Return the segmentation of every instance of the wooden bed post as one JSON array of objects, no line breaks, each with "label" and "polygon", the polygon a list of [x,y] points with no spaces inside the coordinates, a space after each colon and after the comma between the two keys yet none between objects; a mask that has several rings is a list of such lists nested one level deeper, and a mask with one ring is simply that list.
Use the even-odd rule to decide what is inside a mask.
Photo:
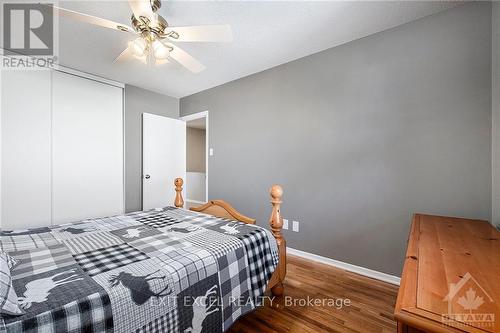
[{"label": "wooden bed post", "polygon": [[176,178],[174,182],[175,187],[176,195],[174,203],[175,207],[182,208],[183,208],[184,204],[184,201],[182,197],[182,193],[183,187],[182,189],[183,183],[183,179],[181,178]]},{"label": "wooden bed post", "polygon": [[283,190],[281,186],[277,185],[273,185],[270,190],[271,199],[272,207],[273,205],[271,216],[269,222],[272,234],[273,234],[277,242],[279,253],[279,262],[271,280],[272,285],[271,290],[274,296],[282,296],[284,289],[283,284],[286,274],[286,241],[281,232],[283,225],[283,220],[280,212],[280,208],[282,201]]}]

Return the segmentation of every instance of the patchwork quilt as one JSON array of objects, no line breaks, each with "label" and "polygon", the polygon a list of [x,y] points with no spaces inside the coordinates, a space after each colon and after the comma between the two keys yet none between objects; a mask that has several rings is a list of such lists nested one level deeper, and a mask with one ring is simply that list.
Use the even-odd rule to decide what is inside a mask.
[{"label": "patchwork quilt", "polygon": [[0,320],[0,331],[16,332],[180,332],[185,333],[222,332],[228,329],[236,319],[259,305],[267,284],[278,263],[278,251],[274,237],[267,229],[172,207],[98,219],[93,219],[50,227],[1,232],[0,248],[20,262],[12,269],[13,285],[25,314],[18,316],[4,315]]}]

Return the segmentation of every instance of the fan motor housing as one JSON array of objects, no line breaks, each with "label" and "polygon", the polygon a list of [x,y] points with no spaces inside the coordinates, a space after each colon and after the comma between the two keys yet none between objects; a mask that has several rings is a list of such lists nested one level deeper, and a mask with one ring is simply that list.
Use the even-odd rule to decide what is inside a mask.
[{"label": "fan motor housing", "polygon": [[151,22],[148,18],[144,17],[136,18],[133,14],[131,18],[132,25],[135,30],[140,33],[149,33],[151,32],[157,35],[164,35],[165,30],[168,26],[168,22],[160,15],[157,14],[155,22]]}]

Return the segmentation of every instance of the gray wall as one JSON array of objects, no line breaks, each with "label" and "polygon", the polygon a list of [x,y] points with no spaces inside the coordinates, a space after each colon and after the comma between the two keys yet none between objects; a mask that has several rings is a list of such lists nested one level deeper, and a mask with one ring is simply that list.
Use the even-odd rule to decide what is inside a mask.
[{"label": "gray wall", "polygon": [[493,158],[493,173],[492,216],[492,223],[500,228],[500,2],[493,2],[492,19],[492,116],[493,120],[492,124],[493,134],[492,148]]},{"label": "gray wall", "polygon": [[187,172],[198,172],[205,173],[206,169],[206,150],[205,152],[206,144],[206,131],[203,129],[193,128],[187,127],[186,132],[186,166]]},{"label": "gray wall", "polygon": [[395,275],[400,275],[411,216],[415,212],[491,219],[491,5],[487,3],[471,3],[368,37],[181,99],[181,115],[210,110],[210,145],[216,151],[209,161],[209,198],[225,198],[245,214],[258,218],[259,225],[266,225],[270,210],[267,191],[272,183],[281,183],[285,190],[282,212],[286,218],[301,221],[300,233],[287,231],[285,235],[291,247]]},{"label": "gray wall", "polygon": [[125,134],[125,207],[127,212],[142,210],[142,113],[150,113],[174,118],[178,118],[179,114],[179,99],[142,89],[134,86],[126,85],[124,95],[125,114],[124,118]]}]

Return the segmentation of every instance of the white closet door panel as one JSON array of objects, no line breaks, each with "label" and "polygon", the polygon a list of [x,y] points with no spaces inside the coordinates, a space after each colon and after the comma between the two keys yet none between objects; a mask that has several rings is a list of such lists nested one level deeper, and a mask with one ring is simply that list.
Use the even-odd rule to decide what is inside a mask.
[{"label": "white closet door panel", "polygon": [[22,228],[38,226],[46,226],[51,224],[50,157],[50,132],[51,124],[50,117],[51,71],[38,70],[28,71],[20,70],[18,71],[2,71],[1,92],[2,96],[1,115],[2,120],[1,131],[1,158],[2,168],[1,201],[2,209],[0,226],[4,229]]},{"label": "white closet door panel", "polygon": [[124,213],[123,174],[123,120],[122,89],[60,72],[53,72],[53,113],[52,117],[53,139],[53,223],[58,224],[93,217],[100,217]]}]

